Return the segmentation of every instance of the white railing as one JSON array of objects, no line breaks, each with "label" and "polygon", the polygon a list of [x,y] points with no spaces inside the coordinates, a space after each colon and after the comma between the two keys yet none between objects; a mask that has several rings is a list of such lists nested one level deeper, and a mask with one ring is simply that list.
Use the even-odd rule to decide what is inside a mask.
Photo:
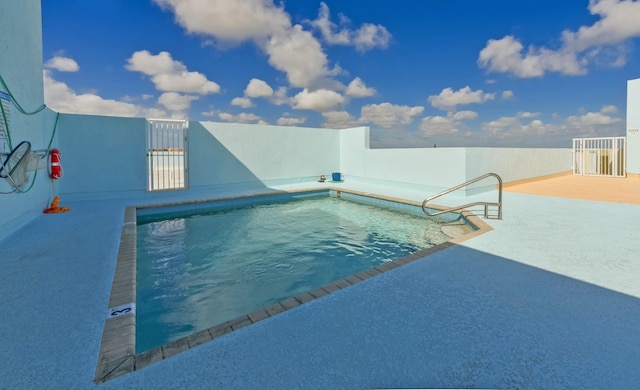
[{"label": "white railing", "polygon": [[[495,173],[488,173],[451,188],[448,189],[425,199],[422,204],[422,210],[425,215],[430,216],[435,216],[450,212],[457,211],[479,205],[484,207],[484,218],[489,218],[488,206],[493,206],[497,207],[497,219],[502,219],[502,194],[503,182],[501,177]],[[484,201],[474,202],[468,204],[446,208],[435,212],[431,212],[427,211],[428,207],[428,202],[442,196],[462,188],[466,186],[485,179],[489,177],[494,177],[498,182],[498,202],[488,202]]]},{"label": "white railing", "polygon": [[599,138],[585,138],[573,139],[573,175],[579,175],[617,177],[626,177],[626,137],[603,137]]}]

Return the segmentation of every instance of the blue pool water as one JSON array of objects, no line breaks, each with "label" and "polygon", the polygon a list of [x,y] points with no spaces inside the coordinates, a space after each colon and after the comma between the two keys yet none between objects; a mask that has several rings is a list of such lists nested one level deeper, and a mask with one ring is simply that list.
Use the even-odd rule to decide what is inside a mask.
[{"label": "blue pool water", "polygon": [[150,349],[316,288],[425,248],[447,241],[449,237],[440,232],[440,224],[421,215],[376,207],[325,195],[321,197],[270,204],[262,204],[159,220],[139,218],[137,230],[137,354]]}]

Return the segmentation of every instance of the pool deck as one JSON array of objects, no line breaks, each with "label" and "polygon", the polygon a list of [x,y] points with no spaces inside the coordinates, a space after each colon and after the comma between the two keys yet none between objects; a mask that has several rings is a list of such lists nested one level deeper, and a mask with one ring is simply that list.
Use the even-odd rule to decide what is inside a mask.
[{"label": "pool deck", "polygon": [[[338,388],[596,388],[619,389],[637,388],[640,381],[640,258],[640,205],[632,201],[640,198],[632,179],[601,179],[622,181],[631,187],[613,189],[603,181],[594,182],[594,188],[608,188],[614,194],[631,191],[631,202],[588,200],[519,192],[518,186],[545,182],[522,183],[505,188],[503,220],[485,220],[494,230],[234,332],[134,372],[97,386],[93,383],[126,206],[180,200],[180,193],[166,193],[151,202],[141,198],[61,201],[72,209],[71,213],[40,216],[1,243],[0,302],[0,389],[127,389],[294,388],[315,389]],[[368,182],[347,181],[333,185],[418,201],[430,194]],[[479,200],[495,201],[495,192],[464,198],[452,194],[439,203],[450,205]],[[273,187],[273,191],[284,191],[325,186],[319,182]],[[222,192],[201,197],[227,196]]]}]

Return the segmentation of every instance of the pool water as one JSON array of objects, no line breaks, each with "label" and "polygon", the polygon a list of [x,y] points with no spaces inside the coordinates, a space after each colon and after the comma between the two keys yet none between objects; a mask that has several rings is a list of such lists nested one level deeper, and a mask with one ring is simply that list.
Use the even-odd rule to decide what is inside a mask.
[{"label": "pool water", "polygon": [[270,305],[420,250],[446,241],[450,238],[440,231],[440,223],[420,215],[377,207],[328,196],[229,209],[162,220],[139,221],[137,228],[137,307],[136,353],[139,353]]}]

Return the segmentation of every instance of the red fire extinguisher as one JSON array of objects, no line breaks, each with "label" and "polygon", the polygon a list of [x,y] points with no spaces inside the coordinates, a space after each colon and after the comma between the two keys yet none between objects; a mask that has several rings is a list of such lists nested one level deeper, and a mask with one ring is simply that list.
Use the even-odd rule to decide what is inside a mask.
[{"label": "red fire extinguisher", "polygon": [[62,178],[62,168],[60,163],[61,159],[60,151],[57,149],[52,149],[50,152],[50,162],[51,178],[55,180]]}]

